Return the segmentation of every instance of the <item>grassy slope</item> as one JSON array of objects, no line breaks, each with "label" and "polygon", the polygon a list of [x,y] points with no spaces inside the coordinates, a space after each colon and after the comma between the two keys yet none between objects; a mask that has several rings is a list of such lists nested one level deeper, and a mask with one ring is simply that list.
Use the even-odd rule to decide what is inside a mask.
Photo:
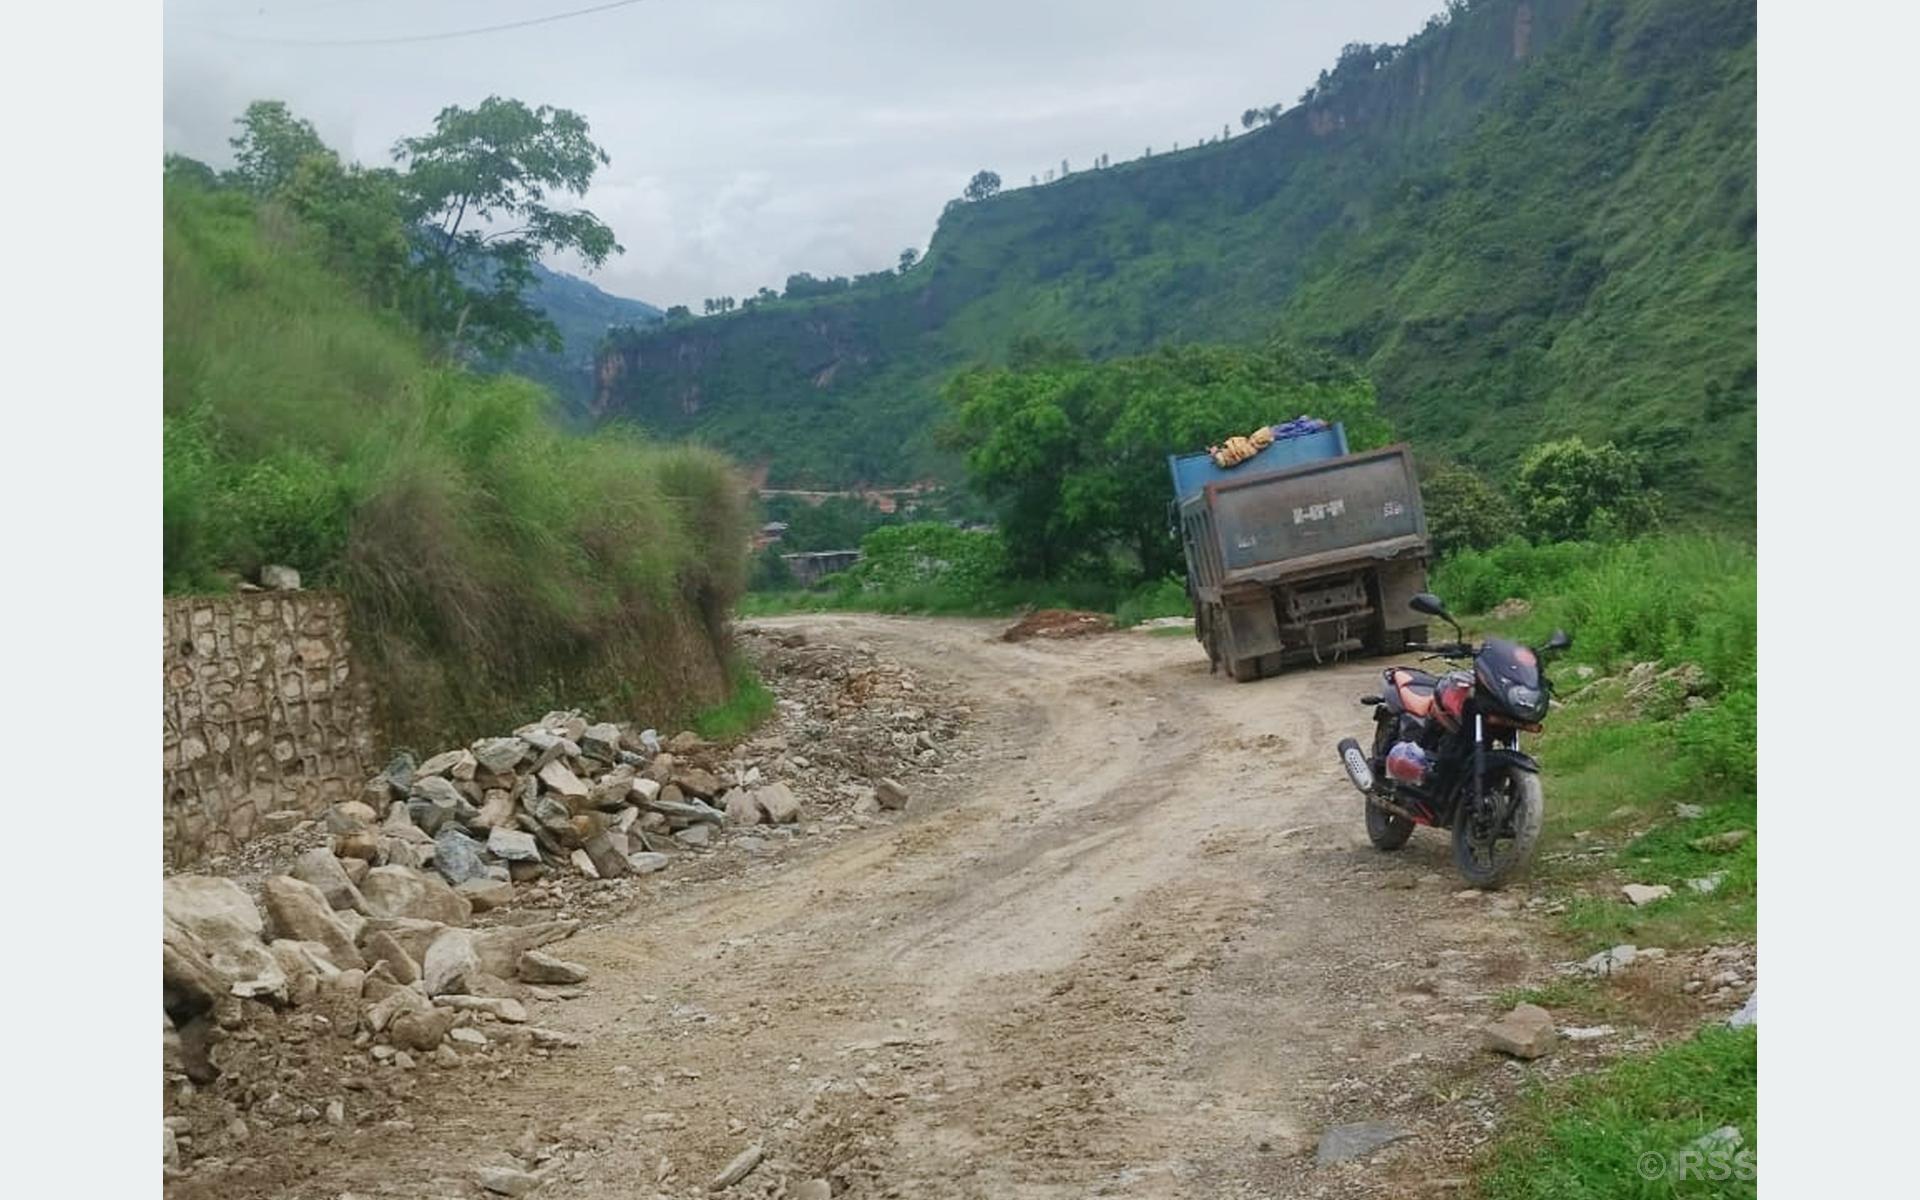
[{"label": "grassy slope", "polygon": [[739,479],[709,452],[653,445],[616,430],[579,440],[560,435],[543,417],[550,398],[526,381],[431,367],[406,327],[367,307],[306,251],[301,229],[273,208],[260,210],[242,196],[169,185],[165,198],[165,570],[169,590],[204,590],[271,560],[298,566],[309,581],[347,590],[390,737],[422,748],[513,725],[546,706],[583,703],[609,714],[667,720],[720,700],[727,691],[720,622],[743,580],[747,514]]},{"label": "grassy slope", "polygon": [[1658,483],[1692,511],[1750,515],[1753,382],[1753,25],[1751,4],[1670,0],[1539,0],[1527,6],[1529,55],[1514,59],[1518,0],[1486,0],[1450,26],[1419,36],[1392,65],[1254,134],[954,207],[943,217],[925,262],[910,275],[813,302],[783,302],[624,341],[615,405],[653,427],[700,432],[792,479],[900,478],[953,467],[933,445],[939,382],[964,362],[995,359],[1021,333],[1064,337],[1100,354],[1139,350],[1161,341],[1250,338],[1279,329],[1368,360],[1387,410],[1433,456],[1463,455],[1499,475],[1514,445],[1570,430],[1618,437],[1650,453]]},{"label": "grassy slope", "polygon": [[[1564,696],[1533,748],[1543,762],[1549,813],[1532,891],[1560,902],[1559,931],[1571,958],[1624,942],[1680,950],[1756,937],[1757,837],[1718,853],[1693,845],[1702,836],[1738,829],[1756,832],[1756,562],[1751,544],[1683,534],[1612,547],[1515,545],[1452,559],[1435,572],[1435,589],[1463,609],[1482,610],[1511,595],[1531,600],[1534,611],[1520,618],[1469,624],[1536,641],[1554,627],[1574,631],[1574,650],[1552,673]],[[1691,1037],[1536,1093],[1484,1157],[1476,1183],[1488,1200],[1753,1196],[1754,1181],[1736,1162],[1702,1163],[1695,1177],[1644,1177],[1641,1155],[1673,1156],[1705,1133],[1731,1124],[1750,1151],[1756,1146],[1758,1034],[1709,1026]],[[1624,980],[1565,979],[1503,998],[1546,1006],[1563,1024],[1636,1023],[1648,984],[1631,976]],[[1704,695],[1692,707],[1671,684],[1630,702],[1618,677],[1639,661],[1667,668],[1690,664],[1705,671]],[[1626,881],[1671,885],[1675,895],[1639,909],[1623,902],[1616,885]],[[1686,881],[1723,872],[1718,889],[1699,894]],[[1679,802],[1699,806],[1705,815],[1689,821],[1676,813]],[[1578,667],[1597,669],[1601,678],[1582,687]]]}]

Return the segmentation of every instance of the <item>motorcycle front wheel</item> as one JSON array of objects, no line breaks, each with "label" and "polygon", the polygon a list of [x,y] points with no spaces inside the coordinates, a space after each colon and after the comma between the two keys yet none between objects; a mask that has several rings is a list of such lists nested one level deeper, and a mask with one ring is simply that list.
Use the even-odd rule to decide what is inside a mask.
[{"label": "motorcycle front wheel", "polygon": [[1536,774],[1513,767],[1489,775],[1486,783],[1492,817],[1483,822],[1468,803],[1461,804],[1454,823],[1453,844],[1456,867],[1472,887],[1497,891],[1525,872],[1531,863],[1542,827],[1544,807],[1542,786]]}]

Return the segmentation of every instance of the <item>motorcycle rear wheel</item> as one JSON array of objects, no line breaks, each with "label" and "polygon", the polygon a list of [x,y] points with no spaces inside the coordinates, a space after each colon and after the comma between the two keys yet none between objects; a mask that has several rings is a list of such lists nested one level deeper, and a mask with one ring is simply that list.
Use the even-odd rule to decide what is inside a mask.
[{"label": "motorcycle rear wheel", "polygon": [[1398,850],[1406,844],[1414,830],[1414,823],[1406,818],[1387,812],[1371,801],[1365,804],[1365,819],[1367,832],[1371,842],[1378,850],[1390,852]]},{"label": "motorcycle rear wheel", "polygon": [[1496,812],[1506,809],[1509,815],[1501,830],[1481,829],[1470,804],[1462,803],[1455,819],[1453,831],[1454,857],[1457,869],[1472,886],[1485,890],[1498,890],[1523,874],[1531,864],[1543,824],[1544,800],[1540,780],[1535,773],[1509,767],[1487,777],[1486,784]]}]

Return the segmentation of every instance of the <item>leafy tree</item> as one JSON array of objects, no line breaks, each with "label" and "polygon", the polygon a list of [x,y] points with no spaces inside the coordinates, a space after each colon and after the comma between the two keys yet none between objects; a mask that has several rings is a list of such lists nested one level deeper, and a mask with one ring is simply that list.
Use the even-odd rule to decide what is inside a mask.
[{"label": "leafy tree", "polygon": [[235,164],[228,176],[232,183],[257,197],[271,196],[289,183],[302,162],[313,157],[337,162],[337,155],[323,143],[311,122],[295,117],[284,102],[275,100],[253,101],[236,121],[242,131],[228,141],[235,154]]},{"label": "leafy tree", "polygon": [[1560,541],[1632,536],[1658,525],[1660,510],[1659,495],[1645,486],[1638,458],[1609,442],[1593,447],[1576,437],[1539,444],[1524,455],[1514,490],[1525,530],[1538,541]]},{"label": "leafy tree", "polygon": [[408,224],[417,231],[416,248],[430,281],[422,291],[422,325],[454,352],[467,344],[492,357],[537,341],[556,351],[561,345],[557,328],[522,298],[541,253],[572,250],[594,268],[622,250],[608,227],[587,210],[560,211],[546,202],[551,190],[583,195],[607,155],[590,137],[587,121],[571,111],[490,96],[474,110],[451,106],[438,113],[432,133],[399,141],[392,153],[406,168],[403,178]]},{"label": "leafy tree", "polygon": [[1181,550],[1168,529],[1167,505],[1172,496],[1164,462],[1168,453],[1196,451],[1223,438],[1304,413],[1345,422],[1356,449],[1384,443],[1388,430],[1375,410],[1372,384],[1329,359],[1287,347],[1181,346],[1134,358],[1091,364],[1066,345],[1029,340],[1014,346],[1008,369],[974,369],[953,379],[945,396],[954,415],[944,440],[964,453],[971,488],[998,504],[1007,551],[1019,572],[1040,577],[1104,569],[1117,551],[1147,579],[1182,569]]},{"label": "leafy tree", "polygon": [[996,172],[983,169],[975,174],[966,186],[962,196],[969,202],[977,202],[990,198],[1001,190],[1002,183],[1001,178]]},{"label": "leafy tree", "polygon": [[329,265],[360,288],[374,304],[384,307],[405,307],[423,281],[411,259],[398,176],[389,169],[368,169],[344,163],[332,155],[311,155],[303,159],[278,193],[278,199],[301,218],[306,227],[320,237]]},{"label": "leafy tree", "polygon": [[1510,501],[1477,474],[1466,468],[1454,467],[1440,471],[1420,486],[1428,531],[1436,556],[1444,557],[1462,549],[1487,549],[1513,536],[1518,530],[1518,518]]},{"label": "leafy tree", "polygon": [[830,294],[848,290],[852,285],[846,277],[838,276],[820,279],[804,271],[787,277],[783,296],[788,299],[799,299]]},{"label": "leafy tree", "polygon": [[688,306],[684,305],[671,305],[664,311],[664,319],[668,321],[674,321],[690,319],[692,314]]},{"label": "leafy tree", "polygon": [[175,153],[167,153],[162,164],[167,186],[184,186],[202,189],[209,189],[219,186],[218,174],[205,163],[187,156]]},{"label": "leafy tree", "polygon": [[916,248],[910,247],[901,251],[898,261],[900,274],[904,274],[910,271],[919,260],[919,254]]},{"label": "leafy tree", "polygon": [[789,565],[782,556],[782,542],[767,546],[753,557],[747,587],[752,592],[779,592],[793,590],[799,585]]}]

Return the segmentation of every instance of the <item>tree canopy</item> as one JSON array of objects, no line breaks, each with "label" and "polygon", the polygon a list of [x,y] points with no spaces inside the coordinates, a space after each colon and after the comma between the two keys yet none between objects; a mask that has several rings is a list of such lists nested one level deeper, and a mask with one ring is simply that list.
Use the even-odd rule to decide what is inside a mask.
[{"label": "tree canopy", "polygon": [[1513,489],[1527,533],[1538,541],[1598,539],[1639,534],[1659,524],[1660,497],[1645,486],[1638,457],[1608,442],[1592,447],[1576,436],[1535,446],[1524,457]]},{"label": "tree canopy", "polygon": [[952,418],[945,437],[964,453],[971,488],[999,505],[1001,528],[1016,570],[1045,577],[1075,570],[1102,571],[1118,553],[1143,575],[1155,577],[1181,569],[1180,546],[1170,530],[1167,507],[1172,497],[1165,456],[1200,450],[1227,437],[1304,414],[1344,423],[1355,449],[1381,445],[1389,438],[1368,381],[1330,359],[1281,345],[1260,348],[1214,345],[1172,347],[1135,357],[1093,364],[1066,345],[1027,340],[1015,346],[1006,368],[978,368],[958,375],[945,391]]},{"label": "tree canopy", "polygon": [[585,209],[557,209],[547,199],[554,192],[582,195],[607,156],[590,138],[586,120],[566,110],[490,96],[475,109],[445,108],[429,134],[400,140],[393,151],[397,167],[367,167],[345,161],[281,100],[254,101],[236,121],[235,167],[216,178],[204,165],[173,155],[165,162],[168,179],[197,186],[228,186],[292,211],[335,272],[354,284],[375,304],[402,312],[446,359],[475,353],[497,360],[526,345],[561,349],[559,328],[525,298],[542,254],[571,250],[593,267],[622,250],[608,227]]},{"label": "tree canopy", "polygon": [[432,133],[399,141],[392,154],[405,168],[402,183],[406,217],[415,235],[416,251],[432,275],[430,330],[457,347],[467,340],[489,355],[539,340],[558,350],[559,332],[521,297],[532,278],[532,266],[544,252],[573,251],[594,268],[622,250],[607,226],[586,209],[559,210],[546,203],[551,190],[582,195],[608,156],[590,137],[587,121],[575,112],[490,96],[473,110],[450,106],[438,113]]},{"label": "tree canopy", "polygon": [[975,174],[968,183],[962,195],[968,202],[975,202],[987,199],[998,193],[1002,186],[1001,177],[995,172],[983,169]]},{"label": "tree canopy", "polygon": [[311,122],[295,117],[284,102],[276,100],[253,101],[236,121],[241,131],[229,140],[236,160],[227,180],[256,197],[271,196],[292,181],[301,164],[312,157],[337,163],[337,155],[323,143]]}]

